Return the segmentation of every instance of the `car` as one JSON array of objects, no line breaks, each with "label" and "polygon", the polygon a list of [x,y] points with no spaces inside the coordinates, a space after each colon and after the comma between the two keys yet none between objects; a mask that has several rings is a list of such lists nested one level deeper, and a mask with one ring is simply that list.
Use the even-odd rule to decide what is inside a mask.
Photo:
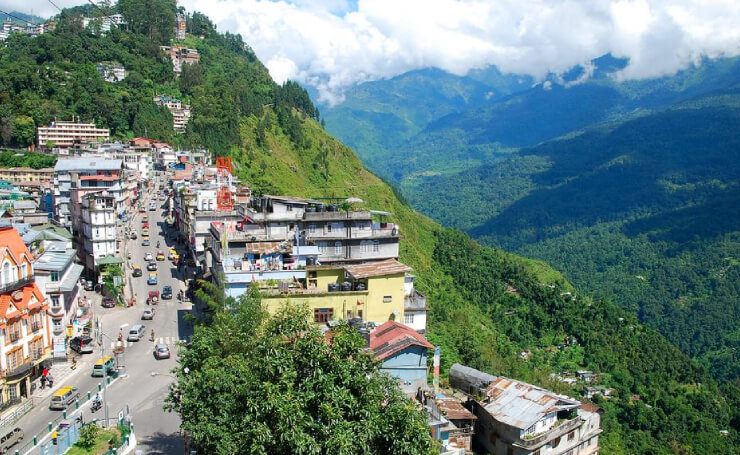
[{"label": "car", "polygon": [[150,205],[149,210],[150,211],[154,211],[156,210],[156,206],[154,205]]},{"label": "car", "polygon": [[150,246],[150,239],[148,237],[144,237],[142,241],[142,246]]},{"label": "car", "polygon": [[142,223],[147,223],[148,221],[148,216],[149,215],[145,214],[143,215],[142,216]]},{"label": "car", "polygon": [[92,353],[94,348],[93,340],[90,336],[86,335],[81,335],[71,339],[69,344],[70,348],[79,354],[88,353]]},{"label": "car", "polygon": [[151,252],[147,252],[144,257],[145,261],[150,262],[154,260],[153,254]]},{"label": "car", "polygon": [[158,283],[158,277],[156,272],[151,272],[149,275],[147,282],[148,285],[157,285]]},{"label": "car", "polygon": [[111,308],[115,307],[116,304],[114,299],[111,297],[104,297],[102,303],[102,307],[107,308]]},{"label": "car", "polygon": [[152,320],[154,316],[154,311],[151,309],[146,309],[142,312],[141,319],[142,320]]},{"label": "car", "polygon": [[156,262],[152,261],[147,264],[147,270],[150,271],[156,271],[158,267]]},{"label": "car", "polygon": [[171,260],[177,255],[176,249],[175,248],[171,248],[168,253],[168,259]]},{"label": "car", "polygon": [[142,235],[145,236],[149,236],[149,229],[147,228],[143,228],[142,231]]},{"label": "car", "polygon": [[93,291],[94,289],[94,285],[93,281],[89,280],[83,280],[84,282],[84,289],[87,291]]},{"label": "car", "polygon": [[160,201],[164,201],[166,200],[166,196],[163,194],[161,195],[160,195],[159,199]]},{"label": "car", "polygon": [[162,290],[161,297],[163,299],[172,299],[173,291],[171,286],[167,285],[165,286],[164,286]]},{"label": "car", "polygon": [[142,225],[142,229],[149,229],[149,223],[147,222],[143,222]]},{"label": "car", "polygon": [[156,256],[156,260],[159,261],[163,261],[165,260],[165,256],[163,252],[162,251],[158,251]]},{"label": "car", "polygon": [[137,266],[134,266],[132,274],[133,277],[141,277],[143,274],[141,266],[135,265]]},{"label": "car", "polygon": [[154,350],[154,355],[156,359],[166,359],[170,358],[170,352],[169,348],[167,344],[156,344]]}]

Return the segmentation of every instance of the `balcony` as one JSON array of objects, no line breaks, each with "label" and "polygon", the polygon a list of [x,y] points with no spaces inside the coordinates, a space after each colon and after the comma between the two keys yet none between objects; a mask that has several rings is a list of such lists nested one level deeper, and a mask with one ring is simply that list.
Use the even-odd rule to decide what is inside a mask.
[{"label": "balcony", "polygon": [[12,343],[15,342],[19,341],[21,338],[21,336],[19,332],[11,332],[9,335],[10,340]]},{"label": "balcony", "polygon": [[52,318],[57,319],[63,318],[65,316],[65,312],[63,306],[59,305],[57,306],[51,306],[48,311],[48,312]]},{"label": "balcony", "polygon": [[33,274],[28,277],[2,284],[0,284],[0,294],[5,294],[29,285],[33,283],[36,277]]},{"label": "balcony", "polygon": [[25,362],[21,364],[4,370],[2,375],[7,379],[11,379],[9,380],[15,379],[27,373],[31,370],[34,365],[34,362]]},{"label": "balcony", "polygon": [[56,336],[57,335],[61,334],[64,330],[64,325],[60,324],[54,324],[53,327],[53,332]]},{"label": "balcony", "polygon": [[578,417],[565,422],[545,432],[528,439],[521,439],[514,444],[518,446],[529,449],[541,445],[557,438],[580,426],[584,421]]},{"label": "balcony", "polygon": [[41,322],[33,322],[31,325],[32,332],[36,332],[39,331],[43,327]]}]

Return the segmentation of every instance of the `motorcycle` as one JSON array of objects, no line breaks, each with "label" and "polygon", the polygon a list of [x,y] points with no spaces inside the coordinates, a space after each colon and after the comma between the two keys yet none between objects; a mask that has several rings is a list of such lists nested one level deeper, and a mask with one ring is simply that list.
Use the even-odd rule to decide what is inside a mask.
[{"label": "motorcycle", "polygon": [[95,412],[101,409],[102,408],[102,404],[101,401],[93,401],[92,405],[91,406],[91,412]]}]

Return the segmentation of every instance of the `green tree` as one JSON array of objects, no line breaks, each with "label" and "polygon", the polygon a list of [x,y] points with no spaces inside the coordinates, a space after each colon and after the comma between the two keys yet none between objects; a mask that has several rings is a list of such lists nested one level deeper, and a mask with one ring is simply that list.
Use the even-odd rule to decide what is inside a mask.
[{"label": "green tree", "polygon": [[179,380],[172,386],[167,400],[168,408],[181,414],[183,428],[187,430],[199,451],[216,454],[361,454],[434,454],[434,444],[429,435],[425,415],[403,396],[391,378],[380,373],[372,356],[363,352],[364,341],[357,331],[340,325],[330,343],[310,321],[307,308],[287,305],[274,316],[268,316],[262,307],[257,287],[253,287],[228,309],[217,311],[210,325],[198,325],[190,343],[181,352],[181,368],[176,371]]},{"label": "green tree", "polygon": [[30,117],[22,115],[16,117],[13,122],[13,135],[18,146],[23,147],[27,147],[33,143],[34,141],[36,129],[34,120]]},{"label": "green tree", "polygon": [[120,0],[118,4],[119,9],[126,19],[132,31],[146,35],[149,39],[158,44],[167,44],[174,35],[176,4],[175,0]]},{"label": "green tree", "polygon": [[92,449],[95,445],[97,441],[97,438],[100,432],[100,428],[97,424],[93,423],[88,424],[83,426],[80,430],[80,437],[75,445],[80,447],[86,450]]},{"label": "green tree", "polygon": [[[118,303],[122,303],[123,287],[123,271],[121,267],[117,265],[107,265],[102,274],[104,284]],[[116,285],[117,282],[121,284]],[[118,279],[115,277],[121,277]]]}]

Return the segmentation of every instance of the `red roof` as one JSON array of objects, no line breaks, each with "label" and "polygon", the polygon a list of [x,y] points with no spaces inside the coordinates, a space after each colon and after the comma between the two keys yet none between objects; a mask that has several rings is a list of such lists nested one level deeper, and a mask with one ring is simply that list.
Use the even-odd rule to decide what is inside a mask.
[{"label": "red roof", "polygon": [[[22,315],[22,310],[28,309],[33,310],[42,306],[44,301],[44,298],[40,290],[35,283],[31,284],[11,293],[0,295],[0,317],[8,319],[11,319]],[[8,313],[11,302],[15,310]],[[34,296],[35,302],[31,303]]]},{"label": "red roof", "polygon": [[0,251],[4,257],[4,255],[6,248],[18,266],[21,262],[22,255],[27,255],[29,262],[33,262],[34,258],[26,246],[16,229],[12,227],[9,226],[0,228]]},{"label": "red roof", "polygon": [[381,361],[411,346],[419,346],[428,349],[434,349],[433,345],[427,341],[424,337],[414,330],[404,325],[394,321],[388,321],[370,333],[370,347],[374,352],[377,358]]}]

